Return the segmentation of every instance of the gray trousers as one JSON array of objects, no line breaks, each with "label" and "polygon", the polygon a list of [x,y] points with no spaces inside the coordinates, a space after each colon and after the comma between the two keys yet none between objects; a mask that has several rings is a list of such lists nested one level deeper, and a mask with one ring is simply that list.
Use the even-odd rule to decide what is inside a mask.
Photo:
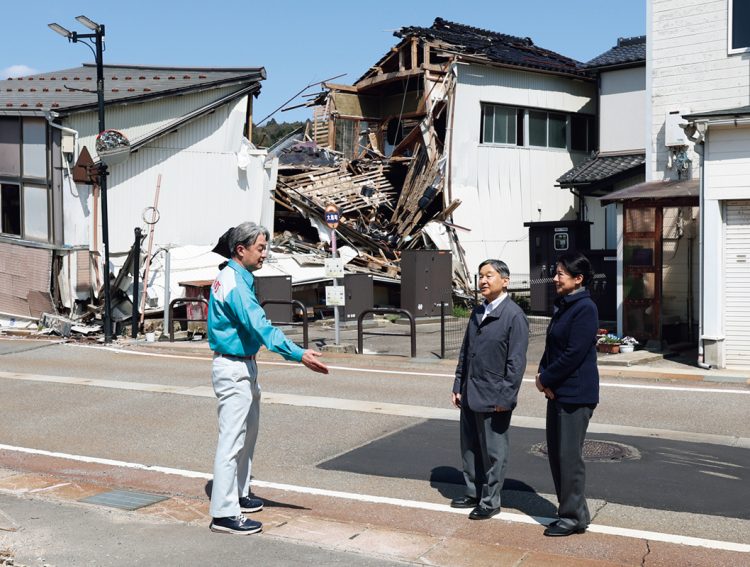
[{"label": "gray trousers", "polygon": [[507,465],[509,446],[509,428],[512,411],[486,413],[473,411],[464,405],[461,410],[460,419],[460,433],[463,468],[467,496],[478,499],[483,507],[495,509],[501,507],[501,491],[504,481]]},{"label": "gray trousers", "polygon": [[258,434],[261,392],[257,380],[257,366],[254,360],[229,359],[225,357],[214,357],[212,365],[212,381],[215,394],[218,399],[218,411],[219,433],[214,465],[213,484],[209,511],[212,517],[234,517],[240,514],[239,498],[249,494],[253,454]]},{"label": "gray trousers", "polygon": [[585,464],[583,458],[583,446],[589,421],[593,414],[592,406],[560,403],[554,400],[548,400],[546,418],[546,434],[548,458],[559,504],[558,511],[559,521],[567,527],[587,527],[590,522],[590,515],[585,496]]}]

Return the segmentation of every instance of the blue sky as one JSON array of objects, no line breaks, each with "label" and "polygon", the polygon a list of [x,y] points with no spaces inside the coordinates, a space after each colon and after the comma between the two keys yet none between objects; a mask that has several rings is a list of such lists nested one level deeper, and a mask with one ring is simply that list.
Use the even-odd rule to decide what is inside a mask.
[{"label": "blue sky", "polygon": [[[309,2],[296,0],[256,1],[217,0],[213,2],[186,0],[179,2],[132,0],[124,2],[31,0],[27,2],[4,3],[0,61],[0,78],[19,68],[39,72],[68,68],[94,60],[86,46],[70,44],[46,27],[54,21],[71,30],[86,31],[74,18],[82,14],[106,26],[105,63],[217,67],[265,67],[268,75],[254,109],[256,120],[265,117],[307,84],[346,73],[335,82],[351,84],[396,43],[393,31],[403,26],[430,26],[435,17],[518,36],[530,37],[537,45],[585,62],[615,45],[618,38],[645,34],[645,0],[503,0],[485,1],[471,0],[397,1],[389,0]],[[305,120],[310,113],[304,109],[275,114],[276,121]]]}]

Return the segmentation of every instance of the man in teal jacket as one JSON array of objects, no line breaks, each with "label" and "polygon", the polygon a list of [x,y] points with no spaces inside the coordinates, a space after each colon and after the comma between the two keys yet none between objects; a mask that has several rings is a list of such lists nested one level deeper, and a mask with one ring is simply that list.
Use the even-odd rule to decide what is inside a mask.
[{"label": "man in teal jacket", "polygon": [[219,437],[214,465],[214,474],[210,507],[212,531],[239,534],[250,534],[260,532],[263,524],[246,518],[242,513],[260,511],[264,502],[250,493],[252,459],[258,432],[260,404],[260,389],[257,379],[256,353],[262,345],[289,360],[300,362],[315,372],[328,374],[328,367],[318,360],[320,352],[302,349],[291,341],[268,321],[255,295],[253,271],[260,269],[267,255],[269,232],[263,227],[251,222],[246,222],[227,232],[222,238],[226,240],[227,253],[231,258],[212,284],[208,314],[208,330],[209,346],[214,352],[212,367],[212,383],[218,402]]}]

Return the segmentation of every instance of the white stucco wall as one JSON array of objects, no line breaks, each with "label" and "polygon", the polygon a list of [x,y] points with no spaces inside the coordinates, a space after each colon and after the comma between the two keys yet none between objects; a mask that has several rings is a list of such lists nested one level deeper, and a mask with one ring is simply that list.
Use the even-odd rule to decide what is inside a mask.
[{"label": "white stucco wall", "polygon": [[451,153],[451,198],[461,200],[462,204],[454,214],[454,220],[458,225],[469,228],[470,232],[459,231],[460,244],[465,248],[468,266],[471,272],[483,260],[489,257],[499,258],[508,262],[514,281],[519,282],[529,277],[528,229],[522,225],[530,221],[570,220],[575,218],[575,200],[571,193],[556,187],[556,179],[586,157],[586,153],[571,153],[566,150],[541,148],[485,145],[480,144],[481,106],[482,102],[571,113],[595,113],[595,83],[562,78],[549,75],[469,65],[459,65],[455,98]]},{"label": "white stucco wall", "polygon": [[600,77],[600,113],[599,117],[600,147],[600,152],[610,152],[634,150],[643,150],[645,146],[646,134],[646,98],[645,85],[646,81],[645,64],[638,67],[602,72]]}]

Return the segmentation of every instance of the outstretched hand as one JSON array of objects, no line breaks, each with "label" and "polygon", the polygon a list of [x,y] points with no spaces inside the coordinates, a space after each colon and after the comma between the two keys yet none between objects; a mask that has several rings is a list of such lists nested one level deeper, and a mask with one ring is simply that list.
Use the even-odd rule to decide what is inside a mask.
[{"label": "outstretched hand", "polygon": [[306,366],[306,367],[315,372],[324,374],[328,374],[329,370],[327,366],[317,359],[323,354],[323,353],[309,349],[304,352],[301,362]]}]

